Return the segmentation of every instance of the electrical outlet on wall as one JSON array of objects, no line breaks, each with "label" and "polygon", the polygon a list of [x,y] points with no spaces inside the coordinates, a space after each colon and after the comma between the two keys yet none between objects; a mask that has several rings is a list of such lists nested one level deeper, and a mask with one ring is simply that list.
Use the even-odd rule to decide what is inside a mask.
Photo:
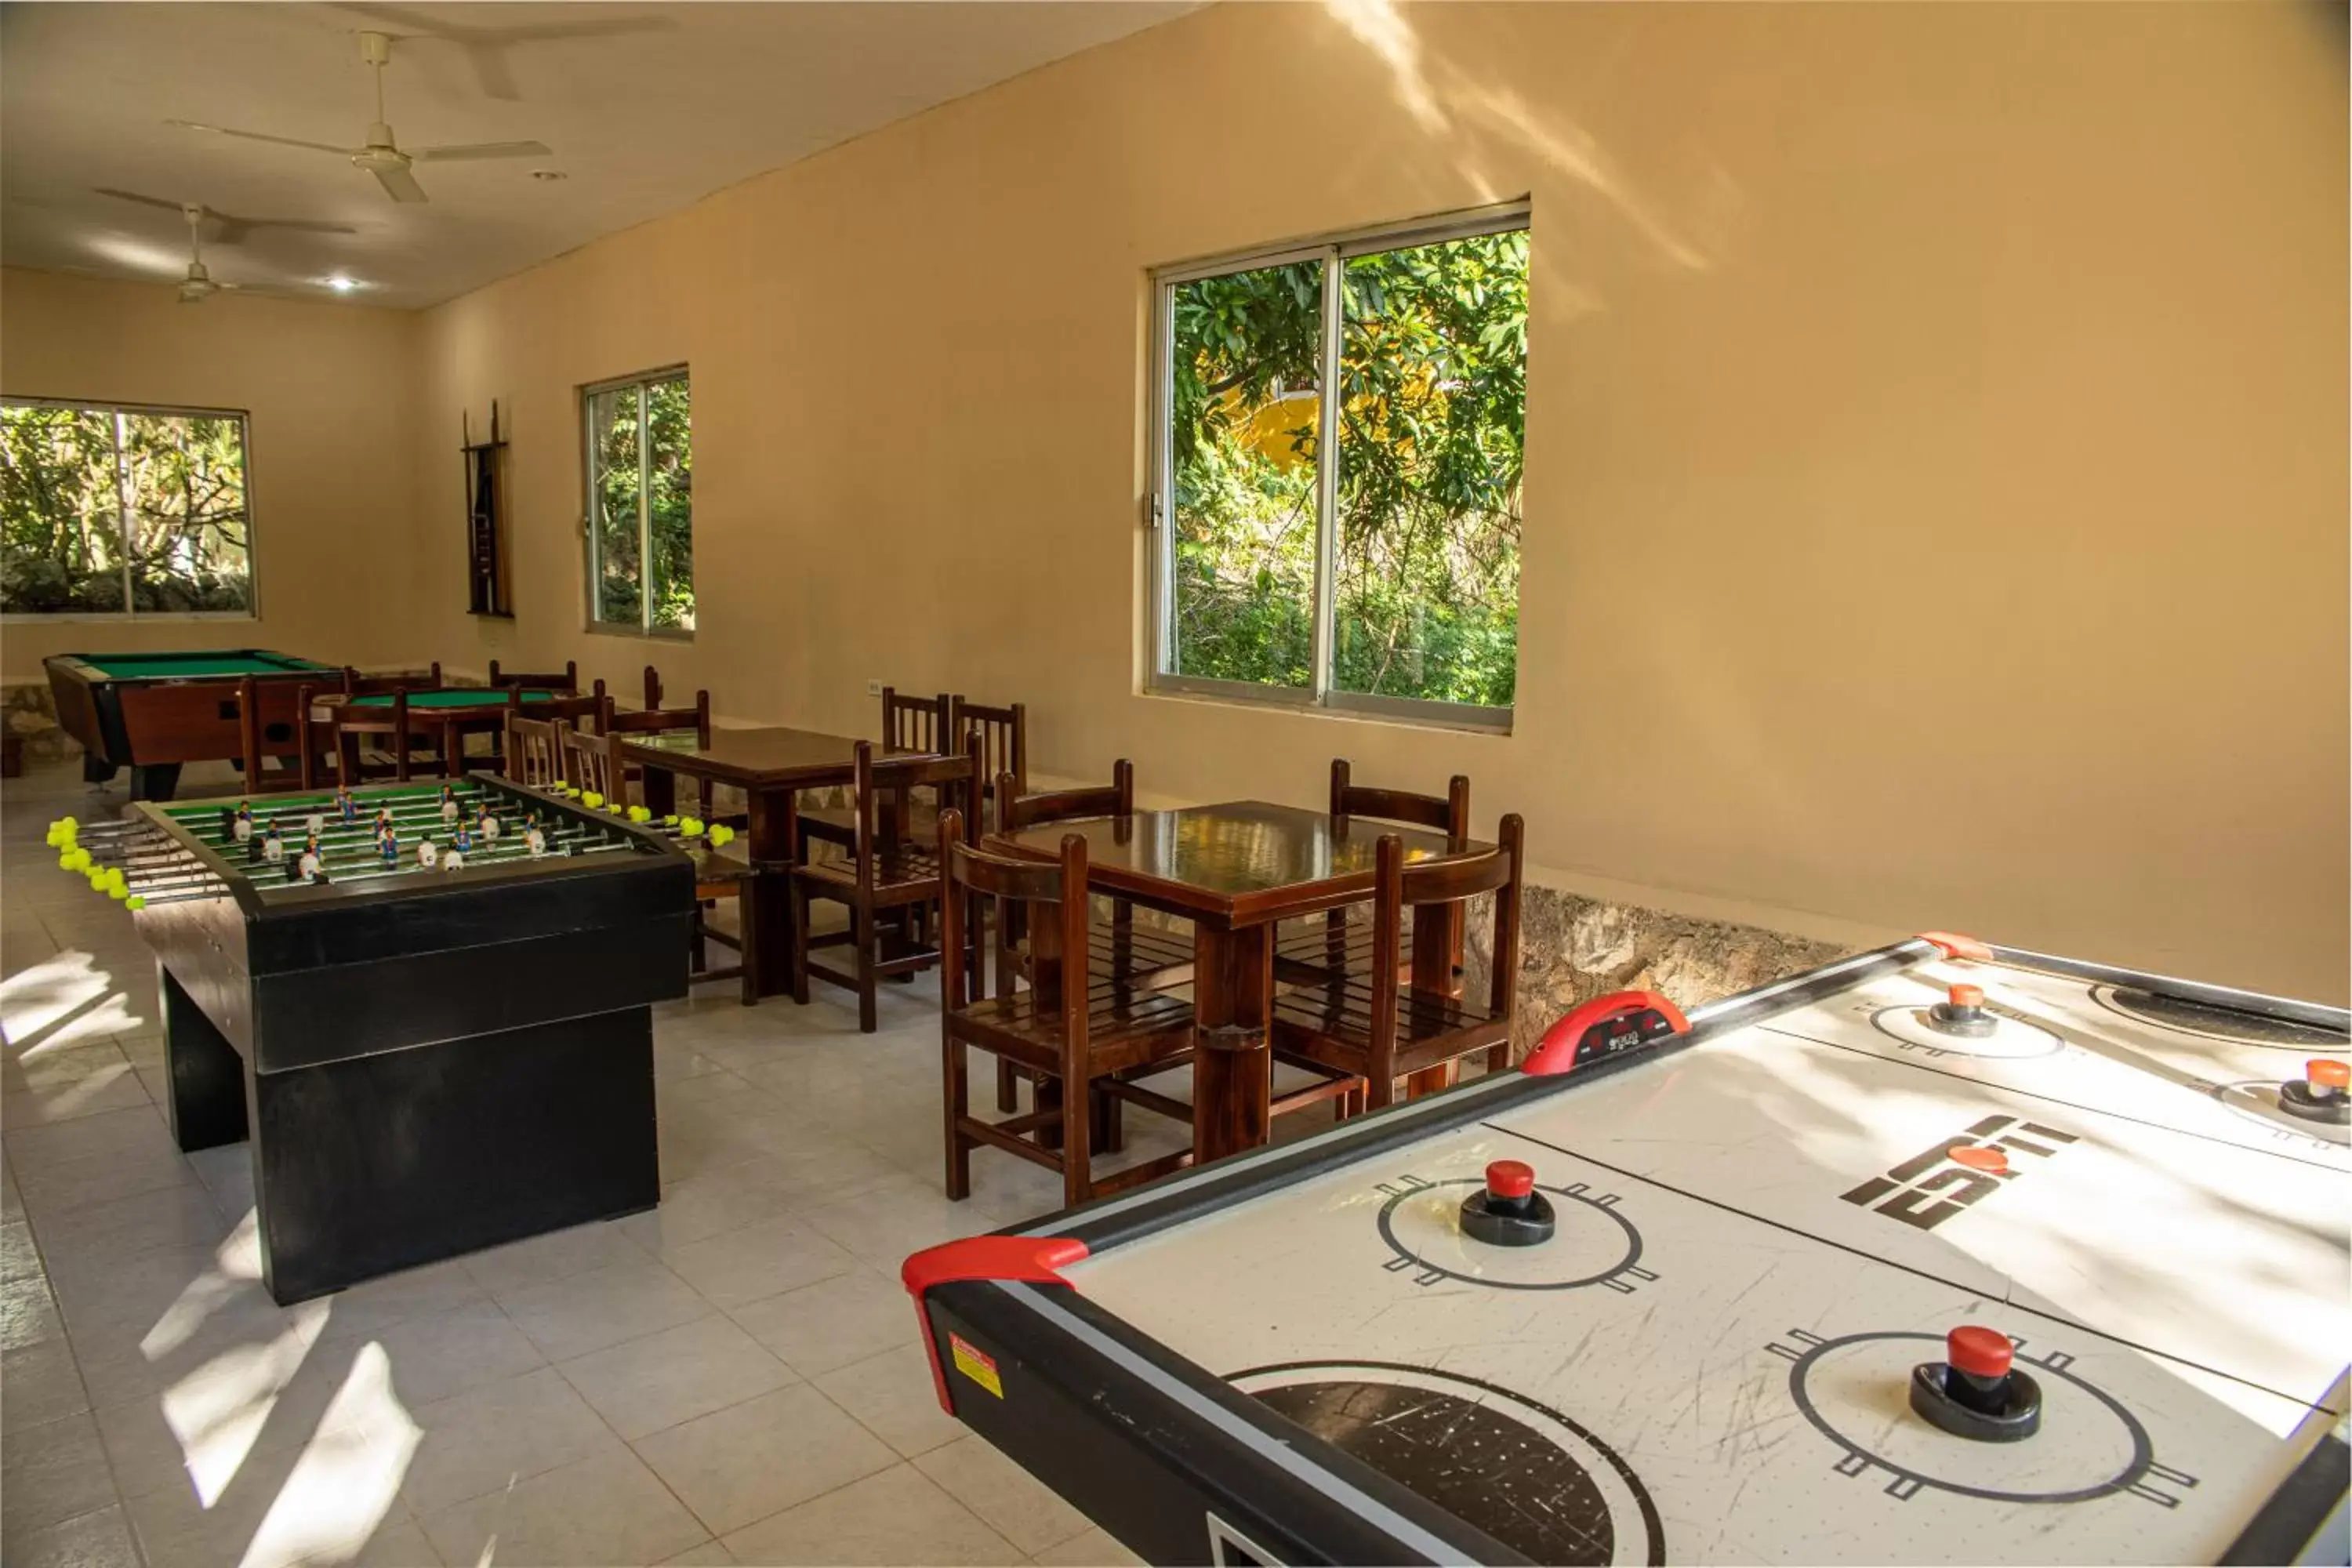
[{"label": "electrical outlet on wall", "polygon": [[866,685],[866,692],[869,697],[880,697],[884,689],[884,684],[879,679],[867,680]]}]

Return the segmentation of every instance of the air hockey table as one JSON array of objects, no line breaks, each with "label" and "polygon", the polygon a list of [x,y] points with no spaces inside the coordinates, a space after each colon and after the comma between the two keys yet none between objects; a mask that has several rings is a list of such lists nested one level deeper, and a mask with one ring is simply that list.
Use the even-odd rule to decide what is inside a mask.
[{"label": "air hockey table", "polygon": [[1937,935],[1894,945],[1695,1011],[1636,992],[1589,1003],[1556,1025],[1525,1067],[1015,1229],[920,1252],[906,1261],[944,1405],[1153,1563],[2346,1562],[2347,1361],[2352,1358],[2352,1159],[2347,1159],[2347,1012]]}]

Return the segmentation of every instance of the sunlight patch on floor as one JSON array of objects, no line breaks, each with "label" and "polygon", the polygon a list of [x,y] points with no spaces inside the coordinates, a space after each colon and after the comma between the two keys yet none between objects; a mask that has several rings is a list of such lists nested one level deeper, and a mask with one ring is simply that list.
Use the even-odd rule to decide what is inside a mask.
[{"label": "sunlight patch on floor", "polygon": [[347,1377],[277,1497],[240,1563],[240,1568],[276,1568],[278,1564],[341,1563],[359,1555],[382,1523],[400,1489],[423,1433],[394,1393],[389,1357],[380,1343],[371,1342],[360,1351]]}]

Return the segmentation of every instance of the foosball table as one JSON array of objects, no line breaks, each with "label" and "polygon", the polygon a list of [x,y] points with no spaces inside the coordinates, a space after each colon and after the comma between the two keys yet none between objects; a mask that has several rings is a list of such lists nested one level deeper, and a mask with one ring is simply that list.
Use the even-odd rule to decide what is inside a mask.
[{"label": "foosball table", "polygon": [[686,994],[694,880],[691,860],[657,825],[620,818],[586,800],[478,775],[462,781],[203,805],[136,803],[120,822],[52,826],[61,864],[128,908],[159,963],[172,1129],[183,1151],[251,1140],[263,1279],[281,1304],[307,1299],[377,1275],[530,1235],[654,1206],[659,1194],[650,1004]]}]

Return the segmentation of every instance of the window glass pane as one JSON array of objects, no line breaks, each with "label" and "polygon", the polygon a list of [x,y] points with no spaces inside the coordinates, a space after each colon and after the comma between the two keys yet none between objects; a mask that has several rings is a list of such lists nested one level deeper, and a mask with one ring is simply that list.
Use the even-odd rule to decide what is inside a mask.
[{"label": "window glass pane", "polygon": [[1352,258],[1344,265],[1332,688],[1341,691],[1507,707],[1515,693],[1524,417],[1528,235],[1524,231],[1471,237]]},{"label": "window glass pane", "polygon": [[132,604],[139,612],[241,612],[253,607],[242,421],[235,416],[125,414],[121,422],[125,479],[131,510]]},{"label": "window glass pane", "polygon": [[592,395],[588,408],[591,462],[591,570],[595,621],[635,626],[641,624],[638,499],[641,476],[638,446],[638,390],[633,384]]},{"label": "window glass pane", "polygon": [[12,405],[0,410],[0,609],[21,614],[120,612],[124,606],[121,540],[111,415],[99,411]]},{"label": "window glass pane", "polygon": [[1310,689],[1318,531],[1317,478],[1322,265],[1305,260],[1172,285],[1173,337],[1168,404],[1171,425],[1173,647],[1166,662],[1171,674]]},{"label": "window glass pane", "polygon": [[652,577],[651,623],[654,627],[692,630],[696,625],[692,566],[692,528],[689,383],[682,377],[650,384],[647,403],[650,478],[649,518]]}]

